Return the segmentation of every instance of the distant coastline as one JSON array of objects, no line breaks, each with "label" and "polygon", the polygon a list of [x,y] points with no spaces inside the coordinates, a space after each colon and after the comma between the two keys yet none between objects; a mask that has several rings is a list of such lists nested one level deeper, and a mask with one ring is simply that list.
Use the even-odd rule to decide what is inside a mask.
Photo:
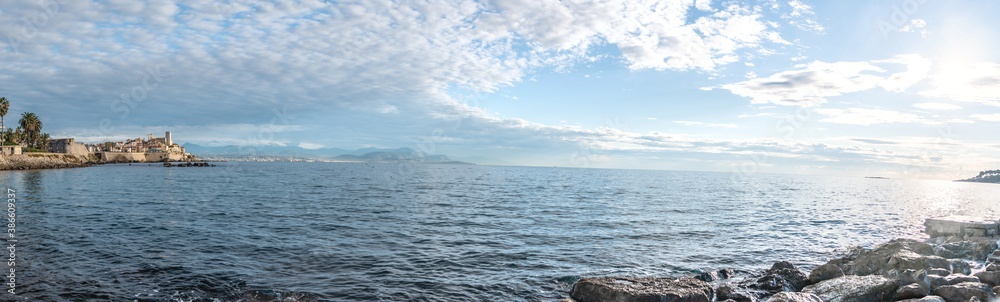
[{"label": "distant coastline", "polygon": [[1000,183],[1000,170],[986,170],[981,172],[976,176],[971,178],[965,179],[956,180],[954,181],[965,182],[991,183]]}]

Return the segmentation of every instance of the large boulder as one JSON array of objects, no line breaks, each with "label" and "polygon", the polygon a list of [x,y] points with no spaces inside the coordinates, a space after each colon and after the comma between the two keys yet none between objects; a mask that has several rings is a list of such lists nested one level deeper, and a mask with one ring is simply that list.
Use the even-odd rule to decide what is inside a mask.
[{"label": "large boulder", "polygon": [[930,275],[936,275],[944,277],[949,275],[952,274],[952,271],[948,269],[938,268],[933,268],[926,271]]},{"label": "large boulder", "polygon": [[985,271],[974,274],[974,276],[978,278],[981,282],[987,284],[991,286],[1000,286],[1000,271]]},{"label": "large boulder", "polygon": [[957,274],[963,274],[968,275],[972,273],[972,268],[970,264],[964,260],[960,259],[948,259],[949,264],[950,264],[952,269],[952,273]]},{"label": "large boulder", "polygon": [[815,294],[820,297],[823,301],[830,302],[858,302],[881,301],[889,301],[893,299],[898,287],[898,282],[881,276],[859,276],[849,275],[842,277],[828,280],[812,285],[805,287],[802,292]]},{"label": "large boulder", "polygon": [[898,288],[894,296],[897,300],[920,298],[927,296],[930,292],[930,289],[922,285],[917,283],[906,285]]},{"label": "large boulder", "polygon": [[934,255],[934,248],[929,244],[911,239],[896,239],[871,250],[862,250],[853,255],[838,259],[831,260],[828,264],[838,265],[846,275],[879,275],[891,278],[895,278],[899,273],[908,269],[919,270],[926,270],[937,268],[951,270],[951,265],[947,259]]},{"label": "large boulder", "polygon": [[980,279],[978,277],[961,274],[953,274],[946,277],[945,278],[949,285],[953,285],[961,283],[970,282],[980,282]]},{"label": "large boulder", "polygon": [[712,287],[709,283],[693,278],[676,279],[668,278],[643,278],[621,277],[601,277],[597,278],[584,278],[575,283],[570,293],[571,298],[579,302],[600,302],[604,301],[613,302],[651,301],[672,302],[711,302],[714,295]]},{"label": "large boulder", "polygon": [[948,302],[965,302],[974,297],[984,302],[996,297],[989,285],[983,283],[973,282],[966,282],[953,285],[942,286],[934,290],[934,294],[942,297]]},{"label": "large boulder", "polygon": [[947,242],[934,247],[934,254],[946,258],[955,258],[968,259],[978,261],[982,261],[986,260],[993,250],[997,249],[997,243],[995,238],[975,237],[964,240],[955,242]]},{"label": "large boulder", "polygon": [[794,292],[780,292],[770,297],[767,301],[770,302],[824,302],[821,298],[813,294],[808,293]]},{"label": "large boulder", "polygon": [[716,301],[722,301],[729,300],[737,302],[756,302],[771,293],[748,289],[735,283],[726,284],[720,285],[716,291]]},{"label": "large boulder", "polygon": [[772,293],[787,291],[788,292],[797,292],[809,284],[808,277],[792,264],[786,261],[781,261],[773,264],[771,268],[765,271],[763,276],[757,279],[756,283],[748,287],[765,291]]},{"label": "large boulder", "polygon": [[900,300],[897,302],[946,302],[944,299],[938,296],[927,296],[922,298],[916,299],[910,299]]},{"label": "large boulder", "polygon": [[827,280],[836,278],[841,277],[845,275],[843,269],[839,266],[833,263],[828,263],[820,266],[815,269],[810,273],[808,278],[811,283],[818,283]]}]

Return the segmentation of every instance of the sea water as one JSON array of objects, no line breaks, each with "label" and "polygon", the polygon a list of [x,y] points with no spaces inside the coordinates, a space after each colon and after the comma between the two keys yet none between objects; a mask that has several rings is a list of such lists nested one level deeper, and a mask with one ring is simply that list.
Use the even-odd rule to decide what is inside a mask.
[{"label": "sea water", "polygon": [[163,167],[155,164],[105,165],[74,169],[0,172],[0,181],[16,194],[16,296],[4,293],[0,299],[23,301],[232,301],[257,295],[335,301],[549,301],[567,297],[572,283],[582,277],[616,275],[682,277],[720,268],[762,269],[779,260],[788,260],[806,271],[854,246],[870,246],[897,237],[921,238],[923,218],[946,215],[996,215],[1000,185],[955,182],[788,175],[383,163],[263,163],[225,162],[213,167]]}]

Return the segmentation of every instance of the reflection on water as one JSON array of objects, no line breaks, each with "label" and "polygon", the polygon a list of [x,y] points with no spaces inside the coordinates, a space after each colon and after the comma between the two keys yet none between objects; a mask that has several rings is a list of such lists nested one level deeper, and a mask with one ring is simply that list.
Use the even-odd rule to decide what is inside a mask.
[{"label": "reflection on water", "polygon": [[17,231],[24,236],[21,254],[25,294],[18,301],[138,300],[143,301],[228,301],[252,296],[291,297],[340,301],[413,300],[475,301],[480,300],[529,301],[564,298],[572,282],[580,277],[598,275],[640,275],[677,276],[726,267],[761,269],[782,258],[807,270],[853,245],[872,245],[897,237],[920,237],[922,219],[936,215],[996,213],[999,185],[963,183],[781,175],[734,175],[719,173],[548,168],[412,165],[391,175],[365,164],[309,163],[225,163],[215,168],[168,168],[139,165],[107,165],[79,169],[0,172],[0,179],[19,191],[24,206],[18,209],[24,220]]}]

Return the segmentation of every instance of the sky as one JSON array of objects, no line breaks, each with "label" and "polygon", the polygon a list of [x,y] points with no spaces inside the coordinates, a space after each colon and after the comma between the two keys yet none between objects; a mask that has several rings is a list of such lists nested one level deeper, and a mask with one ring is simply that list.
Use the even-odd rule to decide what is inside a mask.
[{"label": "sky", "polygon": [[214,146],[283,146],[309,148],[408,148],[455,158],[522,165],[712,171],[736,173],[777,173],[953,179],[1000,167],[1000,63],[999,2],[987,1],[888,0],[884,1],[712,1],[562,1],[540,0],[469,1],[279,1],[41,0],[0,2],[0,95],[10,99],[9,127],[23,111],[37,113],[51,137],[74,137],[85,142],[121,140],[171,131],[175,142]]}]

